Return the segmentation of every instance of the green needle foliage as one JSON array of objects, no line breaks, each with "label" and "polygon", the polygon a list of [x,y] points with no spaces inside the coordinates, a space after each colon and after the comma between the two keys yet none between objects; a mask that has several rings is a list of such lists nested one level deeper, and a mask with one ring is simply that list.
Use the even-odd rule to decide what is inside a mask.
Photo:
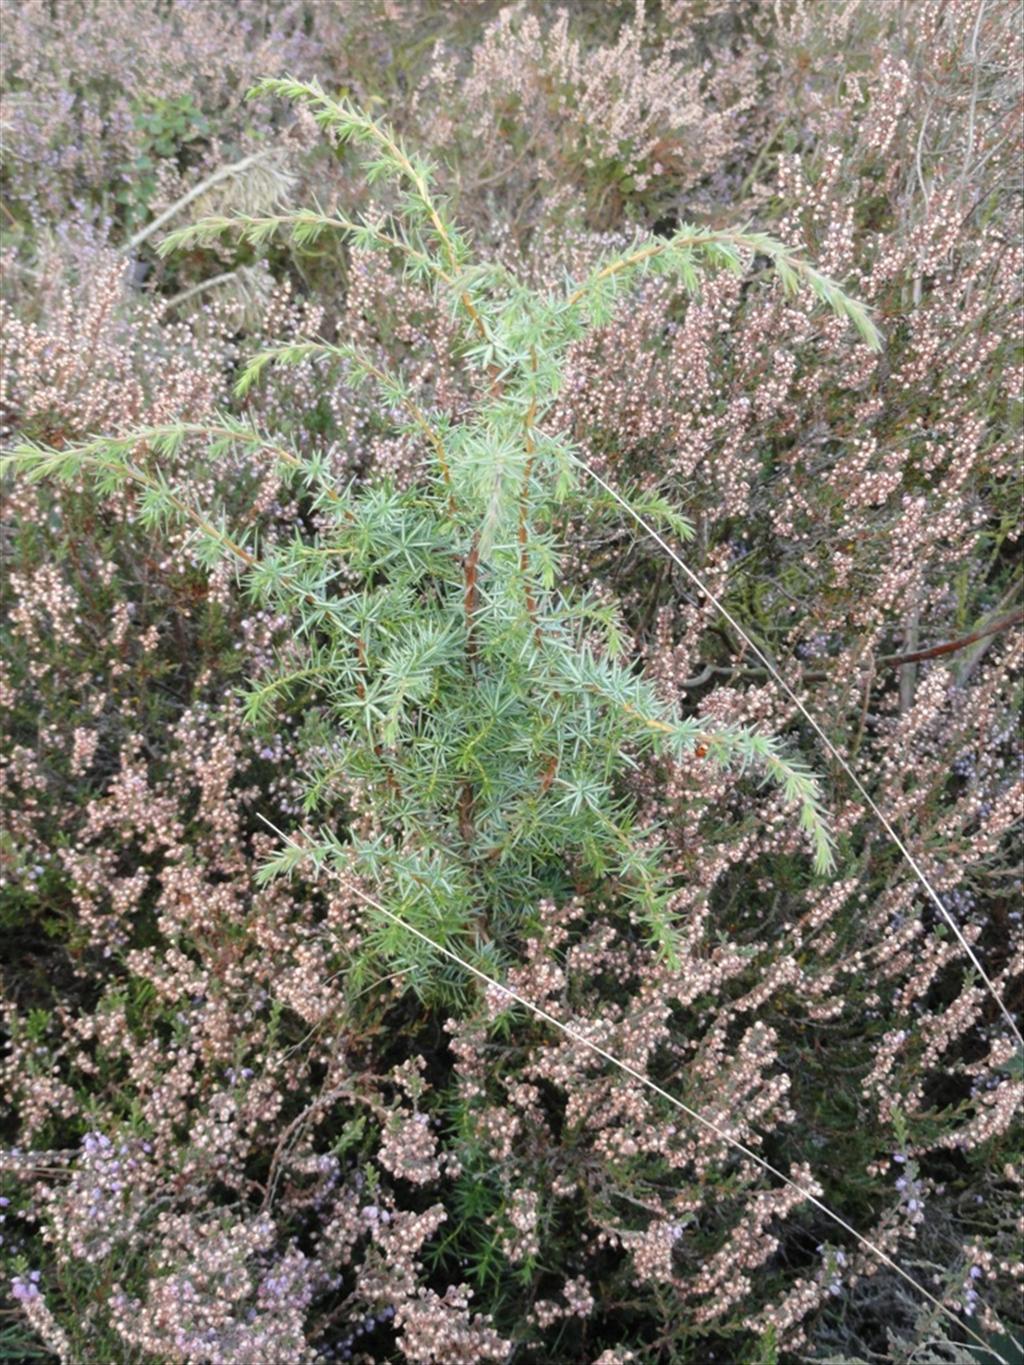
[{"label": "green needle foliage", "polygon": [[[609,516],[609,498],[590,480],[569,438],[549,424],[570,346],[610,318],[618,300],[645,275],[668,274],[696,292],[704,270],[746,271],[755,257],[766,259],[787,294],[806,287],[876,347],[878,336],[865,310],[780,243],[762,233],[684,228],[669,240],[643,241],[551,294],[529,289],[501,266],[475,261],[426,160],[405,150],[387,127],[309,83],[270,79],[257,90],[304,104],[336,143],[354,144],[369,180],[389,184],[392,210],[364,223],[314,210],[270,216],[210,219],[170,236],[162,251],[234,234],[257,245],[281,232],[302,243],[340,232],[357,246],[385,251],[406,274],[427,283],[459,321],[462,362],[477,377],[476,402],[458,418],[422,407],[398,374],[383,372],[355,346],[313,339],[260,352],[237,384],[243,395],[267,367],[318,358],[372,391],[424,453],[421,475],[413,487],[339,487],[325,463],[227,414],[214,426],[152,428],[55,451],[22,443],[5,461],[33,478],[91,479],[102,492],[137,486],[139,517],[151,525],[188,522],[204,562],[234,557],[255,600],[289,616],[303,659],[290,656],[248,693],[248,717],[255,725],[272,719],[276,706],[301,697],[309,704],[307,811],[324,825],[312,848],[286,848],[266,873],[287,872],[299,857],[354,870],[397,915],[448,948],[494,967],[529,927],[537,899],[582,890],[629,912],[672,958],[675,938],[668,902],[674,886],[661,868],[658,829],[641,828],[622,779],[629,765],[691,758],[750,770],[781,789],[807,835],[817,873],[831,869],[830,840],[816,780],[775,738],[744,728],[708,729],[673,710],[624,657],[616,610],[571,588],[560,578],[556,512],[568,501],[594,519]],[[236,445],[272,461],[315,514],[317,536],[265,548],[216,507],[197,507],[161,470],[186,442],[214,462]],[[450,967],[400,926],[370,914],[367,949],[426,995],[456,990]],[[688,524],[656,493],[629,497],[637,512],[683,542]]]}]

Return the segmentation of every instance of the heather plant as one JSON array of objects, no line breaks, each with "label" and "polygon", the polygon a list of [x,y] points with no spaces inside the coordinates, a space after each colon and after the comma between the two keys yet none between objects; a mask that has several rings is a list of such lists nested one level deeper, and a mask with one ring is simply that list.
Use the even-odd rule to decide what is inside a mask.
[{"label": "heather plant", "polygon": [[697,16],[666,16],[658,43],[642,2],[619,28],[614,40],[602,43],[586,8],[563,8],[544,16],[527,4],[506,5],[483,30],[466,63],[457,45],[438,42],[421,111],[431,139],[471,137],[473,158],[466,157],[468,190],[478,193],[487,185],[505,207],[508,229],[515,233],[548,215],[572,222],[582,216],[592,227],[616,227],[626,213],[641,208],[657,217],[714,175],[721,176],[750,125],[757,65],[750,48],[725,63],[694,63],[692,53],[701,26]]},{"label": "heather plant", "polygon": [[11,221],[28,228],[61,218],[74,204],[83,221],[116,219],[128,232],[139,226],[152,204],[177,198],[192,169],[204,173],[232,158],[232,150],[253,151],[270,131],[244,115],[240,99],[255,74],[308,53],[299,5],[242,8],[231,19],[216,5],[162,7],[150,4],[98,4],[84,0],[56,8],[38,0],[13,8],[6,26],[3,98],[3,177]]},{"label": "heather plant", "polygon": [[[429,150],[450,111],[459,123],[434,206],[473,227],[471,299],[495,336],[539,326],[554,352],[554,385],[538,384],[524,571],[518,560],[527,352],[498,380],[453,289],[430,268],[404,270],[409,245],[437,262],[439,244],[390,172],[365,186],[366,143],[315,149],[310,116],[280,104],[203,106],[226,143],[182,162],[143,222],[144,290],[57,194],[5,258],[4,426],[20,441],[69,451],[68,477],[5,484],[2,909],[5,970],[2,1247],[10,1296],[0,1340],[13,1357],[85,1360],[670,1360],[1014,1360],[1019,1349],[1019,1081],[1011,1028],[944,915],[951,917],[1011,1015],[1019,1003],[1019,265],[1014,246],[1018,65],[1009,5],[738,7],[685,1],[647,8],[644,49],[735,90],[756,75],[756,97],[726,155],[672,208],[687,220],[695,193],[715,224],[751,221],[867,302],[886,335],[881,353],[859,345],[807,288],[791,297],[742,246],[742,272],[694,247],[697,290],[675,270],[623,272],[605,310],[552,321],[547,312],[617,257],[669,240],[672,219],[635,238],[545,224],[667,212],[679,167],[620,202],[566,149],[512,233],[517,168],[491,137],[482,86],[477,137],[452,88],[423,77],[436,33],[469,71],[489,7],[318,7],[304,21],[309,59],[400,120],[404,147]],[[385,774],[419,772],[411,741],[445,753],[444,708],[483,731],[471,699],[500,671],[526,699],[491,730],[526,738],[587,721],[581,764],[608,757],[600,808],[633,837],[637,857],[594,837],[595,810],[570,817],[547,748],[510,756],[485,739],[400,796]],[[823,875],[783,789],[698,736],[785,735],[776,753],[814,766],[836,865]],[[553,699],[531,612],[558,650],[626,676],[628,706],[695,735],[675,750],[600,690]],[[263,144],[238,142],[234,109],[247,128],[287,130],[289,183],[276,201],[234,172],[182,205],[179,198]],[[394,660],[423,623],[452,627],[454,660],[395,708]],[[495,761],[547,820],[514,836],[498,868],[486,856],[502,811],[476,765]],[[629,45],[630,6],[573,15],[580,60]],[[155,257],[161,233],[207,214],[283,217],[264,242],[236,223]],[[472,903],[408,882],[406,838],[420,838]],[[506,479],[495,481],[479,445],[506,396],[517,409]],[[933,901],[811,722],[845,759],[937,893]],[[336,226],[294,243],[293,207],[316,193]],[[347,611],[378,596],[387,611],[370,625],[365,671]],[[452,450],[460,488],[454,512],[434,445],[409,403]],[[465,559],[478,531],[474,644],[467,652]],[[335,613],[299,634],[312,591]],[[548,136],[544,102],[515,115]],[[507,665],[513,637],[541,676]],[[154,108],[154,64],[131,68]],[[557,822],[579,841],[556,867]],[[342,202],[403,243],[383,246]],[[289,877],[256,878],[285,848]],[[259,308],[236,307],[237,283],[259,292]],[[229,385],[254,360],[244,396]],[[515,878],[535,888],[510,907]]]}]

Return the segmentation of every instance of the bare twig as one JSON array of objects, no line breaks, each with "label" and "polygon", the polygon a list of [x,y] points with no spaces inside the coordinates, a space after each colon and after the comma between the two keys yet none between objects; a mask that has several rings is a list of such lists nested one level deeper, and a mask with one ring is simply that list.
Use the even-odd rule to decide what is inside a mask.
[{"label": "bare twig", "polygon": [[900,655],[882,657],[877,662],[891,666],[910,664],[958,651],[973,643],[1024,622],[1024,609],[1018,609],[983,627],[966,636],[934,646],[930,648]]},{"label": "bare twig", "polygon": [[[1024,609],[1018,609],[965,636],[924,649],[906,653],[881,656],[874,660],[875,666],[896,667],[919,662],[959,651],[972,644],[1024,622]],[[770,668],[739,668],[708,664],[696,675],[683,681],[678,685],[685,689],[695,689],[705,684],[714,676],[758,679],[771,676]],[[802,682],[817,682],[831,680],[833,671],[817,669],[804,672],[801,676]]]},{"label": "bare twig", "polygon": [[235,178],[259,163],[269,158],[276,152],[277,148],[266,148],[229,165],[218,168],[130,238],[125,248],[128,252],[133,251],[190,204],[212,187],[226,179]]},{"label": "bare twig", "polygon": [[899,693],[899,710],[901,715],[906,714],[913,706],[917,681],[916,653],[919,637],[920,613],[916,604],[910,612],[904,636],[904,643],[908,651],[904,656],[900,664]]}]

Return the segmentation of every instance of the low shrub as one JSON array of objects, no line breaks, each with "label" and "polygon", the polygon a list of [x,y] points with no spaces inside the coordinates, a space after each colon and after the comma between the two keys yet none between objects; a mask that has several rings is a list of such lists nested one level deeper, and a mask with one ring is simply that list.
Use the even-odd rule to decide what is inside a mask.
[{"label": "low shrub", "polygon": [[[46,240],[39,224],[70,211],[59,199],[23,214],[8,258],[4,417],[19,475],[5,485],[4,802],[0,920],[10,972],[2,1225],[13,1303],[0,1331],[7,1354],[82,1360],[736,1361],[1013,1359],[1018,1322],[1019,1059],[1005,1014],[1019,1005],[1019,499],[1019,252],[1011,241],[1013,56],[1008,7],[926,6],[915,18],[869,3],[816,22],[805,13],[678,5],[534,28],[530,12],[412,6],[379,32],[421,91],[400,113],[404,137],[312,87],[277,80],[244,120],[292,138],[287,181],[190,201],[156,229],[163,201],[145,196],[108,231]],[[533,95],[514,110],[512,154],[495,142],[501,81],[443,87],[445,61],[484,73],[533,32],[520,82],[543,92],[550,46],[561,43],[588,79],[607,70],[611,127],[619,52],[640,41],[694,83],[699,44],[723,91],[754,70],[761,95],[706,164],[613,196],[565,123]],[[486,177],[550,135],[559,139],[552,183],[509,234],[505,184]],[[372,93],[373,6],[364,5],[334,58]],[[934,891],[934,901],[827,746],[843,755]],[[458,124],[453,167],[434,172],[428,154],[447,113]],[[674,106],[654,104],[633,142],[678,135]],[[117,251],[142,230],[152,286],[142,290]],[[673,197],[699,188],[717,221],[690,225]],[[183,158],[178,199],[218,169]],[[694,20],[693,48],[664,46],[674,15]],[[293,19],[310,43],[345,7]],[[322,168],[331,187],[320,207],[294,208]]]}]

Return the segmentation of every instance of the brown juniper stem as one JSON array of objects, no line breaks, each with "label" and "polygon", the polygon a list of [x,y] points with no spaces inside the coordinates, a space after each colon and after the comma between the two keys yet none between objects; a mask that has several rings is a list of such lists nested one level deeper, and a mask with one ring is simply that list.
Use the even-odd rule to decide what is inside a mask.
[{"label": "brown juniper stem", "polygon": [[[467,633],[466,652],[470,668],[475,668],[477,653],[474,622],[478,601],[477,574],[479,561],[479,545],[480,535],[478,530],[473,537],[470,549],[464,561],[464,607]],[[458,803],[458,824],[460,834],[468,848],[474,844],[476,833],[473,816],[474,808],[474,787],[470,780],[466,778],[461,787]],[[481,910],[477,923],[478,934],[487,935],[486,910]]]},{"label": "brown juniper stem", "polygon": [[464,561],[464,606],[467,634],[466,652],[470,661],[474,662],[477,655],[477,645],[475,635],[475,615],[478,603],[478,576],[480,531],[474,533],[469,551]]},{"label": "brown juniper stem", "polygon": [[[518,535],[520,571],[523,577],[527,613],[534,628],[535,636],[540,644],[540,629],[537,619],[538,606],[529,583],[528,527],[527,522],[529,487],[534,462],[535,444],[533,433],[533,423],[536,415],[537,403],[534,395],[524,421],[524,437],[526,456],[519,504]],[[532,367],[535,375],[537,368],[536,349],[531,347]]]}]

